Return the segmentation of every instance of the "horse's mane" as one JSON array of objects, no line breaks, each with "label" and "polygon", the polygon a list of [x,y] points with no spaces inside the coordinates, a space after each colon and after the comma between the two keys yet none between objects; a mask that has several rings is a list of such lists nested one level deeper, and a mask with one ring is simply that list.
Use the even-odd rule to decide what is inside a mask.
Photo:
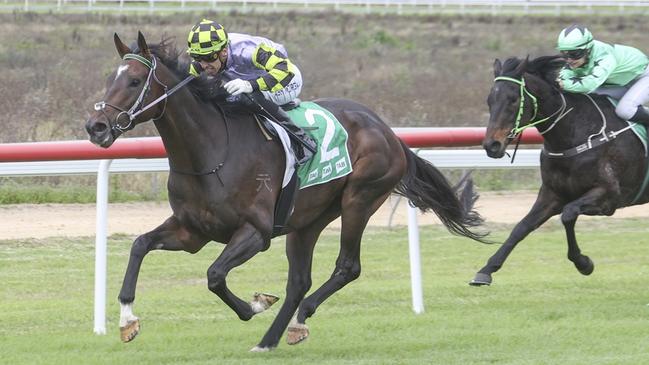
[{"label": "horse's mane", "polygon": [[506,76],[516,78],[521,78],[525,72],[539,77],[551,85],[556,85],[556,80],[562,67],[565,65],[565,59],[558,55],[552,55],[550,56],[542,56],[529,61],[529,57],[522,59],[511,57],[504,61],[500,76]]},{"label": "horse's mane", "polygon": [[[180,81],[189,76],[189,67],[191,58],[179,50],[174,43],[175,37],[164,37],[158,44],[147,44],[151,53],[157,57]],[[202,76],[197,78],[185,86],[190,90],[192,94],[204,101],[209,102],[216,102],[223,101],[226,95],[224,90],[220,86],[219,81]],[[136,43],[130,46],[134,53],[139,53],[139,48]]]}]

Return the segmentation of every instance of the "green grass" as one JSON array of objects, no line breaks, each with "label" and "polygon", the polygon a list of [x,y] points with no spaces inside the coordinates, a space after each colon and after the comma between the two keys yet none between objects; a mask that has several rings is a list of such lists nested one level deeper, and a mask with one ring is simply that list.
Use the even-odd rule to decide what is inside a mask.
[{"label": "green grass", "polygon": [[[62,176],[60,177],[0,177],[0,205],[11,204],[87,203],[96,203],[96,181],[94,176]],[[109,192],[109,201],[114,203],[142,201],[168,201],[166,186],[167,173],[139,173],[137,174],[112,174]],[[540,183],[540,173],[538,169],[507,170],[503,169],[480,169],[472,171],[472,176],[479,192],[492,191],[516,191],[520,190],[537,191]],[[457,182],[466,171],[454,169],[444,169],[443,173],[451,183]]]},{"label": "green grass", "polygon": [[[415,316],[411,307],[406,229],[389,230],[368,229],[363,242],[363,272],[360,278],[325,302],[308,322],[312,336],[303,344],[288,347],[284,342],[272,353],[254,354],[247,351],[261,339],[278,308],[273,308],[248,322],[242,322],[206,288],[205,272],[222,247],[212,244],[196,255],[170,252],[153,252],[145,259],[139,281],[135,311],[142,321],[142,334],[131,344],[120,344],[117,326],[119,307],[116,299],[133,237],[113,236],[109,241],[108,335],[92,335],[92,310],[94,250],[92,238],[64,238],[0,241],[0,362],[10,364],[257,364],[502,364],[649,364],[649,309],[646,291],[648,227],[643,220],[597,219],[578,223],[578,237],[585,252],[597,265],[591,277],[582,277],[567,259],[562,226],[553,221],[527,238],[510,257],[490,288],[474,288],[465,284],[497,248],[454,237],[437,227],[426,227],[420,231],[426,313]],[[273,246],[230,274],[227,281],[234,292],[246,298],[258,290],[284,295],[286,268],[283,240],[278,239]],[[329,277],[338,249],[337,235],[331,231],[321,237],[314,262],[314,287]],[[495,226],[493,238],[500,241],[510,232],[511,226]]]},{"label": "green grass", "polygon": [[[0,177],[0,205],[7,204],[23,204],[27,203],[34,204],[61,203],[96,203],[96,176],[55,176],[53,177]],[[139,173],[135,174],[111,174],[110,179],[109,202],[158,201],[168,200],[166,186],[167,173]]]}]

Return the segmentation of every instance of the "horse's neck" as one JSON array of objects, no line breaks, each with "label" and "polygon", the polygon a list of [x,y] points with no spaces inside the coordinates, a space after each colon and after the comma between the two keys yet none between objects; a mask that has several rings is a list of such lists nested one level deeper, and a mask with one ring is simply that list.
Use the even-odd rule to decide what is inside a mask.
[{"label": "horse's neck", "polygon": [[[556,150],[565,149],[573,147],[575,136],[583,134],[587,128],[583,125],[574,122],[575,117],[577,117],[578,112],[575,108],[574,103],[568,101],[570,98],[563,97],[558,90],[556,90],[546,83],[538,83],[532,92],[537,96],[539,110],[536,119],[548,118],[548,120],[536,126],[537,130],[544,135],[544,143],[546,147],[552,150]],[[574,110],[569,111],[570,107]]]},{"label": "horse's neck", "polygon": [[[563,94],[566,101],[566,108],[564,112],[568,112],[560,121],[555,124],[553,128],[544,134],[545,143],[552,149],[555,150],[571,148],[585,142],[592,136],[602,132],[606,124],[608,130],[618,121],[614,114],[611,116],[605,106],[600,105],[596,106],[590,98],[584,95],[576,94]],[[545,125],[549,127],[556,117],[552,117]],[[557,92],[555,98],[561,98]]]},{"label": "horse's neck", "polygon": [[228,146],[228,133],[223,115],[216,109],[202,104],[194,98],[188,90],[181,90],[175,95],[169,98],[164,115],[155,123],[165,146],[171,166],[179,169],[192,171],[197,173],[212,169],[225,158]]}]

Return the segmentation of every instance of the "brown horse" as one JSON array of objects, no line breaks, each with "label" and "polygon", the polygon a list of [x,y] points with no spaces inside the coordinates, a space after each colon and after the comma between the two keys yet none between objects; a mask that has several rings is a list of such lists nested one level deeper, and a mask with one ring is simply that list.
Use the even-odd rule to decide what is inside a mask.
[{"label": "brown horse", "polygon": [[[168,85],[176,85],[187,76],[187,61],[165,40],[155,45],[148,45],[140,32],[136,49],[128,48],[115,33],[115,45],[123,62],[109,78],[104,101],[97,104],[85,127],[93,143],[107,149],[125,131],[142,122],[153,120],[168,154],[170,169],[168,184],[169,199],[173,215],[155,229],[140,236],[134,241],[120,294],[122,339],[130,342],[139,332],[139,319],[132,313],[137,277],[144,257],[151,249],[180,250],[195,253],[210,241],[224,242],[225,248],[207,271],[208,287],[243,320],[248,320],[275,302],[277,297],[263,294],[255,295],[252,302],[246,302],[231,292],[226,285],[226,276],[233,269],[269,247],[272,236],[274,212],[284,173],[285,157],[282,147],[277,142],[267,142],[250,113],[225,115],[213,102],[200,97],[199,91],[207,80],[196,79],[163,101]],[[393,191],[410,199],[412,204],[424,211],[433,210],[451,232],[477,240],[482,237],[469,229],[481,223],[481,217],[471,209],[475,199],[470,182],[459,195],[437,169],[413,153],[373,111],[352,101],[340,99],[321,99],[316,102],[335,115],[349,134],[348,145],[354,171],[344,177],[300,190],[297,195],[294,211],[287,224],[286,252],[289,263],[286,299],[270,328],[253,351],[265,351],[276,347],[284,331],[289,328],[287,342],[296,344],[309,336],[305,321],[323,301],[360,275],[360,246],[362,234],[370,217]],[[311,269],[314,246],[322,230],[337,217],[341,217],[340,251],[332,275],[321,287],[305,298],[311,286]],[[264,177],[267,188],[260,188],[259,176]]]}]

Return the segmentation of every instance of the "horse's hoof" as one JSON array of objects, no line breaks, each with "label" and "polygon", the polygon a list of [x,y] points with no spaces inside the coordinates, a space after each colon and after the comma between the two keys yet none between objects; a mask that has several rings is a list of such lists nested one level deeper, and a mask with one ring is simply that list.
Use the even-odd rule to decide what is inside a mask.
[{"label": "horse's hoof", "polygon": [[477,273],[473,280],[469,283],[469,285],[474,286],[489,286],[492,282],[491,274]]},{"label": "horse's hoof", "polygon": [[269,308],[279,300],[279,297],[271,294],[263,293],[255,293],[251,302],[250,303],[251,308],[255,314],[261,313]]},{"label": "horse's hoof", "polygon": [[594,270],[594,264],[592,260],[587,256],[583,255],[585,256],[580,257],[574,264],[575,264],[575,266],[581,274],[586,276],[591,274]]},{"label": "horse's hoof", "polygon": [[275,348],[273,347],[265,347],[255,346],[249,351],[252,352],[269,352]]},{"label": "horse's hoof", "polygon": [[294,345],[299,343],[307,339],[309,335],[309,330],[307,324],[292,323],[294,324],[290,324],[287,330],[287,343],[290,345]]},{"label": "horse's hoof", "polygon": [[122,342],[129,342],[133,340],[139,333],[140,329],[140,325],[139,320],[135,319],[137,320],[130,321],[124,326],[120,328],[120,337]]}]

